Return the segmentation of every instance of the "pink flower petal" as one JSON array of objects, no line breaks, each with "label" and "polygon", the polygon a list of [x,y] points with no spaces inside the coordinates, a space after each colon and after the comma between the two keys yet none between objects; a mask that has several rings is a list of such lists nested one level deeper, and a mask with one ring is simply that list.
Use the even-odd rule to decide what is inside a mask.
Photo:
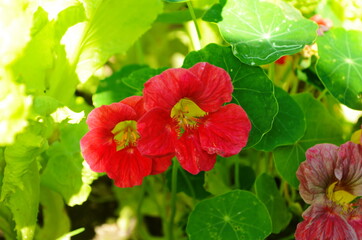
[{"label": "pink flower petal", "polygon": [[361,199],[354,205],[355,209],[354,209],[350,212],[348,217],[347,220],[350,225],[354,228],[356,233],[358,237],[358,239],[362,239],[362,199]]},{"label": "pink flower petal", "polygon": [[352,142],[348,142],[340,146],[338,154],[337,169],[342,172],[342,176],[339,185],[340,185],[346,188],[346,190],[356,196],[362,196],[362,145],[353,143]]},{"label": "pink flower petal", "polygon": [[235,104],[229,104],[222,107],[216,112],[211,113],[203,118],[203,122],[198,128],[201,146],[204,150],[210,154],[215,154],[215,153],[224,157],[228,157],[237,154],[246,145],[251,127],[251,124],[245,111],[239,106]]},{"label": "pink flower petal", "polygon": [[208,171],[212,169],[216,161],[216,154],[209,154],[201,148],[198,133],[191,130],[184,133],[177,143],[176,148],[176,156],[182,168],[189,172],[193,174],[197,174],[201,171]]},{"label": "pink flower petal", "polygon": [[296,240],[358,240],[356,233],[353,228],[343,217],[339,215],[337,210],[330,206],[324,205],[320,205],[316,204],[309,207],[303,214],[304,221],[297,225],[297,229],[295,235]]},{"label": "pink flower petal", "polygon": [[93,109],[89,114],[86,122],[91,130],[95,128],[104,128],[110,131],[116,126],[119,122],[127,120],[136,120],[137,115],[134,109],[128,105],[121,103],[113,103],[109,105],[104,105],[98,108]]},{"label": "pink flower petal", "polygon": [[232,97],[233,88],[230,77],[227,72],[223,69],[210,64],[206,62],[198,63],[189,69],[193,73],[200,79],[202,83],[202,88],[199,90],[201,95],[193,97],[195,101],[200,108],[207,112],[213,112],[217,110],[225,103],[231,101]]},{"label": "pink flower petal", "polygon": [[113,140],[113,134],[106,129],[102,128],[95,128],[90,131],[81,139],[80,144],[82,154],[84,158],[89,165],[92,170],[96,172],[102,172],[106,171],[106,167],[109,163],[109,158],[110,160],[112,154],[116,151],[116,146]]},{"label": "pink flower petal", "polygon": [[296,175],[300,182],[299,188],[300,194],[305,202],[311,204],[315,200],[319,198],[322,199],[326,199],[326,191],[329,185],[336,181],[334,174],[334,170],[336,167],[338,151],[338,147],[332,144],[319,144],[307,150],[306,155],[307,160],[301,163],[297,171]]},{"label": "pink flower petal", "polygon": [[137,143],[138,148],[141,153],[146,156],[151,157],[161,157],[169,155],[174,155],[177,138],[176,125],[172,120],[168,112],[159,108],[156,108],[146,113],[139,121],[138,120],[137,129],[140,134],[140,138]]},{"label": "pink flower petal", "polygon": [[114,179],[116,186],[123,188],[128,187],[132,187],[137,185],[141,185],[143,178],[151,173],[152,165],[152,159],[142,156],[139,152],[136,147],[128,147],[114,153],[109,160],[106,171],[110,178]]}]

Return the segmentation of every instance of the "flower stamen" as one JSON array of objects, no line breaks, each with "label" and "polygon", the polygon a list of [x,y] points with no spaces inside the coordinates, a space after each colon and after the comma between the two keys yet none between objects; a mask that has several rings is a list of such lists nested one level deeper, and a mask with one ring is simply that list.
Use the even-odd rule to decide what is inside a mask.
[{"label": "flower stamen", "polygon": [[135,146],[136,142],[139,137],[139,133],[138,135],[136,124],[137,125],[136,121],[132,120],[127,120],[125,121],[119,122],[113,129],[112,131],[111,131],[114,136],[113,138],[115,142],[117,147],[117,151],[121,150],[129,146]]}]

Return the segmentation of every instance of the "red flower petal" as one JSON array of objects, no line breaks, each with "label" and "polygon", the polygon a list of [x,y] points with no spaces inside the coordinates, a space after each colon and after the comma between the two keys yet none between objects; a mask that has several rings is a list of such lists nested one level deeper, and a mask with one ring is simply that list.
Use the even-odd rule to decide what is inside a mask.
[{"label": "red flower petal", "polygon": [[189,69],[193,73],[200,79],[202,83],[202,87],[200,90],[200,95],[190,99],[195,101],[201,109],[207,112],[213,112],[219,109],[223,104],[232,100],[232,96],[233,88],[229,74],[223,69],[210,64],[206,62],[198,63]]},{"label": "red flower petal", "polygon": [[184,133],[177,143],[176,148],[176,156],[182,168],[189,172],[193,174],[197,174],[201,171],[208,171],[212,169],[216,161],[216,154],[209,154],[201,148],[198,133],[190,130]]},{"label": "red flower petal", "polygon": [[151,157],[161,157],[169,155],[173,155],[175,152],[175,147],[177,139],[176,125],[172,120],[168,112],[163,110],[159,108],[156,108],[146,113],[139,121],[138,120],[137,129],[140,134],[140,138],[137,143],[138,148],[141,153],[146,156]]},{"label": "red flower petal", "polygon": [[172,69],[169,69],[158,75],[148,80],[145,84],[144,91],[143,91],[146,110],[150,110],[157,107],[161,108],[165,110],[170,111],[177,102],[183,98],[189,98],[192,100],[195,95],[202,89],[202,85],[199,79],[193,74],[189,70],[180,68],[176,68]]},{"label": "red flower petal", "polygon": [[144,105],[143,97],[141,96],[133,96],[126,98],[119,102],[125,104],[126,104],[130,106],[135,110],[137,114],[137,118],[134,120],[138,120],[141,116],[142,117],[145,112]]},{"label": "red flower petal", "polygon": [[109,160],[106,171],[110,178],[114,179],[116,186],[123,188],[128,187],[132,187],[137,185],[141,185],[143,178],[151,173],[152,165],[152,159],[142,156],[139,152],[136,147],[128,147],[114,153]]},{"label": "red flower petal", "polygon": [[319,144],[307,150],[306,155],[307,160],[301,163],[297,171],[296,175],[300,182],[299,188],[300,194],[305,202],[311,204],[314,200],[319,198],[324,200],[326,197],[326,191],[329,185],[333,183],[335,179],[334,171],[337,163],[338,147],[332,144]]},{"label": "red flower petal", "polygon": [[89,114],[86,122],[91,130],[95,128],[104,128],[110,131],[116,126],[119,122],[127,120],[136,120],[137,115],[134,109],[128,105],[121,103],[113,103],[109,105],[104,105],[98,108],[93,109]]},{"label": "red flower petal", "polygon": [[113,140],[113,134],[106,129],[102,128],[93,129],[89,132],[81,139],[80,144],[82,154],[84,158],[89,165],[92,170],[98,172],[102,172],[106,171],[106,167],[109,163],[109,158],[110,160],[112,154],[116,151],[116,146]]},{"label": "red flower petal", "polygon": [[347,221],[337,213],[336,209],[332,207],[324,205],[311,205],[303,214],[304,221],[298,224],[297,229],[295,234],[296,240],[358,240],[356,233],[351,225],[349,225]]},{"label": "red flower petal", "polygon": [[153,158],[152,161],[152,168],[151,175],[159,174],[162,173],[167,170],[169,166],[170,166],[172,162],[171,160],[173,156],[168,156],[164,157],[158,158]]},{"label": "red flower petal", "polygon": [[251,124],[245,111],[239,106],[235,104],[229,104],[219,109],[217,112],[211,113],[203,118],[203,123],[199,125],[198,131],[199,131],[201,147],[210,154],[217,154],[226,157],[237,154],[246,145],[251,127]]},{"label": "red flower petal", "polygon": [[340,176],[336,175],[336,176],[340,181],[339,185],[343,186],[351,193],[356,196],[362,196],[362,145],[353,143],[352,142],[348,142],[340,146],[338,154],[337,167],[336,173],[340,172]]}]

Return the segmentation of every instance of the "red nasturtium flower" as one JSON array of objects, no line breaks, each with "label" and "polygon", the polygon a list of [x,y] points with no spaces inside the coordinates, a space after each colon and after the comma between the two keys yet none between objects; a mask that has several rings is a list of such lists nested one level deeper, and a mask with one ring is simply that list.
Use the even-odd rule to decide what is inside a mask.
[{"label": "red nasturtium flower", "polygon": [[130,187],[142,184],[143,177],[153,174],[157,174],[166,170],[171,163],[171,157],[153,158],[143,157],[136,146],[139,139],[139,134],[137,131],[137,122],[144,113],[143,98],[139,96],[134,96],[125,99],[118,103],[114,103],[96,108],[88,115],[87,121],[90,131],[80,140],[82,154],[92,170],[98,172],[106,172],[109,177],[115,180],[115,185],[119,187]]},{"label": "red nasturtium flower", "polygon": [[226,157],[236,154],[246,145],[251,125],[246,112],[238,105],[234,104],[222,105],[231,101],[233,88],[230,77],[225,70],[207,63],[199,63],[188,69],[179,68],[169,69],[147,81],[144,88],[144,98],[145,108],[148,112],[139,120],[139,132],[141,136],[138,145],[141,153],[147,156],[164,156],[175,155],[184,169],[193,174],[212,169],[215,163],[217,154]]},{"label": "red nasturtium flower", "polygon": [[306,155],[307,160],[301,164],[297,172],[297,176],[300,182],[299,190],[302,197],[305,202],[312,205],[303,213],[304,221],[297,226],[296,235],[296,240],[343,240],[348,239],[355,240],[362,239],[362,201],[358,199],[362,194],[362,145],[348,142],[339,147],[332,144],[319,144],[307,150]]}]

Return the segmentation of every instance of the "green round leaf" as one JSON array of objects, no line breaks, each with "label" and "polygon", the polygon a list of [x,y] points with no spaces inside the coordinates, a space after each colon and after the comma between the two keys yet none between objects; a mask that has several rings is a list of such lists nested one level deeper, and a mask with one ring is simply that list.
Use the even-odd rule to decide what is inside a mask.
[{"label": "green round leaf", "polygon": [[297,142],[293,145],[276,148],[273,152],[274,158],[276,168],[280,175],[293,187],[298,188],[299,182],[296,176],[296,172],[301,162],[305,160],[305,153],[308,148],[320,143],[325,143],[342,144],[342,127],[339,123],[327,110],[322,103],[313,98],[311,94],[304,93],[293,96],[294,100],[299,104],[306,118],[306,130],[304,136]]},{"label": "green round leaf", "polygon": [[208,62],[224,69],[229,73],[234,87],[233,98],[233,102],[242,106],[247,113],[252,124],[252,128],[249,137],[247,147],[251,147],[260,141],[263,135],[271,129],[274,118],[278,111],[278,104],[274,94],[274,87],[272,83],[261,68],[257,67],[253,67],[242,63],[233,55],[230,47],[224,47],[214,44],[210,44],[200,51],[190,53],[186,56],[183,67],[188,68],[199,62]]},{"label": "green round leaf", "polygon": [[341,28],[329,30],[324,36],[318,38],[317,42],[318,46],[318,51],[320,58],[316,66],[318,75],[326,87],[331,93],[336,98],[342,103],[353,109],[362,110],[362,44],[362,32],[358,31],[347,31]]},{"label": "green round leaf", "polygon": [[259,150],[270,151],[279,146],[293,144],[299,140],[304,134],[306,128],[305,123],[304,114],[299,106],[290,95],[279,87],[275,87],[275,95],[278,101],[279,107],[279,111],[277,115],[274,120],[272,129],[267,133],[263,137],[261,141],[254,147]]},{"label": "green round leaf", "polygon": [[288,225],[290,221],[292,216],[287,207],[284,199],[280,194],[274,179],[270,176],[264,173],[258,177],[255,184],[256,193],[258,198],[264,203],[268,210],[272,220],[272,224],[273,228],[272,233],[278,233],[282,230]]},{"label": "green round leaf", "polygon": [[225,239],[229,240],[240,239],[254,239],[252,240],[265,239],[271,232],[271,220],[265,205],[255,197],[255,195],[247,191],[237,190],[213,198],[201,201],[190,214],[186,230],[190,240],[211,239]]},{"label": "green round leaf", "polygon": [[222,16],[223,20],[218,23],[222,35],[225,40],[232,45],[234,54],[244,63],[251,65],[261,65],[273,62],[284,55],[290,55],[298,52],[307,44],[311,44],[317,36],[316,32],[318,27],[314,22],[303,18],[299,11],[282,1],[278,1],[278,4],[260,0],[228,0],[223,9]]}]

